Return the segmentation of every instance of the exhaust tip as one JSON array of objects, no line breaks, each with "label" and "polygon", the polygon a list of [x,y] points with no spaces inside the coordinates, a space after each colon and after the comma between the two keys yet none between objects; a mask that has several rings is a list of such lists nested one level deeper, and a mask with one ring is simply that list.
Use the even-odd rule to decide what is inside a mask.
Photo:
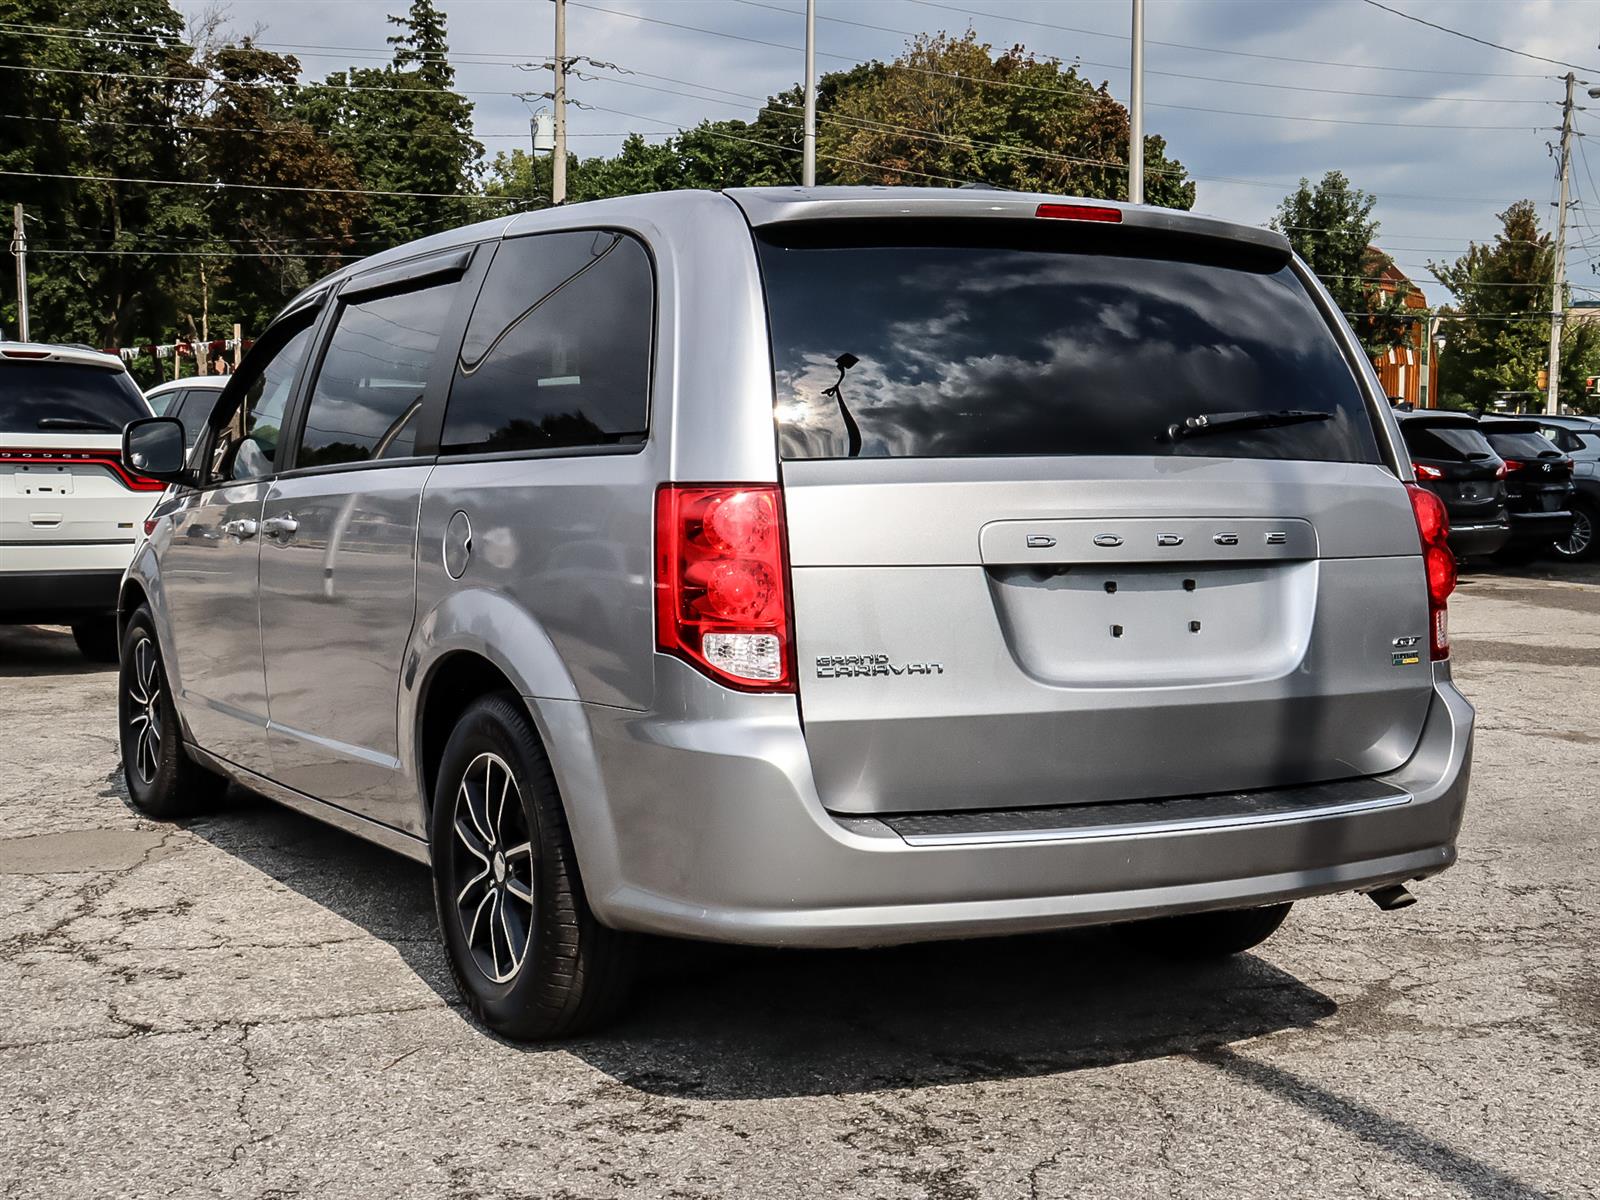
[{"label": "exhaust tip", "polygon": [[1393,884],[1368,890],[1365,894],[1383,911],[1391,911],[1411,906],[1416,903],[1417,897],[1401,884]]}]

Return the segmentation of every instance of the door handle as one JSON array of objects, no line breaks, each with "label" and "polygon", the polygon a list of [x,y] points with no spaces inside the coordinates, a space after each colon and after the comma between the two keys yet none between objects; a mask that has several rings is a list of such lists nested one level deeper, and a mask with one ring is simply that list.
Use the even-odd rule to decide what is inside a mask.
[{"label": "door handle", "polygon": [[290,513],[285,513],[261,521],[261,532],[271,538],[282,541],[289,541],[298,530],[298,520]]},{"label": "door handle", "polygon": [[257,536],[258,526],[255,520],[247,518],[228,520],[220,525],[221,533],[243,540]]}]

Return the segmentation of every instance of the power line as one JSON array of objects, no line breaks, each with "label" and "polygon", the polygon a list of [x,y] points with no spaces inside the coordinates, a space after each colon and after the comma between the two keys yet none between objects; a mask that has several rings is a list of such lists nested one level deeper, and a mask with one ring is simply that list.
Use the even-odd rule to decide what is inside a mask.
[{"label": "power line", "polygon": [[[0,63],[0,70],[19,71],[42,75],[64,75],[87,76],[104,79],[129,79],[200,86],[261,88],[291,90],[298,88],[317,88],[335,91],[397,93],[420,97],[431,93],[420,89],[363,85],[332,84],[324,82],[298,80],[288,83],[218,79],[206,74],[191,76],[156,75],[128,72],[99,71],[82,69],[32,66]],[[444,94],[462,96],[520,97],[523,93],[514,91],[452,89]]]},{"label": "power line", "polygon": [[[1545,100],[1524,98],[1426,96],[1376,93],[1366,90],[1336,89],[1213,76],[1146,68],[1146,74],[1202,82],[1375,99],[1404,100],[1431,102],[1546,104]],[[920,36],[918,31],[905,30],[818,13],[819,20],[897,35],[910,38]],[[1065,65],[1128,72],[1129,64],[1097,62],[1074,56],[1069,63],[1058,57],[1054,60]],[[734,0],[738,4],[797,16],[804,15],[793,9],[759,0]],[[1062,26],[1050,26],[1073,32],[1089,32]],[[1129,41],[1128,35],[1116,35],[1119,41]]]},{"label": "power line", "polygon": [[[1544,74],[1467,71],[1458,71],[1303,58],[1146,38],[1147,44],[1199,52],[1305,65],[1352,69],[1374,70],[1413,74],[1528,79],[1545,79]],[[907,0],[915,4],[962,14],[1018,23],[1125,42],[1131,40],[1127,34],[1117,34],[1057,24],[1024,17],[982,11],[929,0]]]},{"label": "power line", "polygon": [[[1178,104],[1151,104],[1151,107],[1224,115],[1327,124],[1396,128],[1485,131],[1524,131],[1530,127],[1522,125],[1474,125],[1375,121],[1216,109]],[[803,48],[727,32],[599,6],[575,0],[568,0],[571,6],[643,22],[801,53]],[[1004,87],[1058,95],[1080,103],[1085,97],[1063,88],[1021,83],[1017,81],[981,79],[957,73],[937,71],[888,62],[885,67],[920,74],[950,78],[975,85]],[[818,55],[848,62],[855,66],[869,64],[843,55],[819,51]]]},{"label": "power line", "polygon": [[1363,0],[1369,5],[1404,19],[1475,43],[1536,61],[1588,72],[1596,72],[1596,68],[1586,67],[1563,60],[1558,60],[1500,44],[1414,15],[1375,0]]},{"label": "power line", "polygon": [[189,187],[208,189],[237,189],[297,193],[340,194],[368,196],[443,199],[479,202],[507,203],[507,198],[457,193],[442,193],[260,184],[253,184],[213,181],[169,180],[146,178],[0,170],[0,177],[38,178],[78,181]]}]

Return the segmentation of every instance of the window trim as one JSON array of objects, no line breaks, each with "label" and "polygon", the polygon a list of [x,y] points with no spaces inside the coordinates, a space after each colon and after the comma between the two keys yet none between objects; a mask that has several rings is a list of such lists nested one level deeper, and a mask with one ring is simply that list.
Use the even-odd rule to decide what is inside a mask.
[{"label": "window trim", "polygon": [[328,316],[329,307],[325,302],[330,292],[324,290],[279,315],[252,347],[219,394],[205,428],[189,451],[190,461],[209,465],[195,486],[183,490],[202,492],[220,488],[272,480],[283,472],[278,459],[274,462],[275,471],[241,480],[214,479],[209,468],[218,429],[237,413],[245,386],[237,381],[252,378],[254,370],[252,360],[264,354],[274,357],[303,329],[310,329],[311,341],[306,360],[298,368],[285,409],[284,429],[292,420],[314,351]]},{"label": "window trim", "polygon": [[[439,463],[511,461],[517,460],[638,454],[647,449],[654,439],[660,327],[663,306],[659,265],[654,247],[641,232],[621,225],[588,224],[549,229],[534,229],[498,239],[484,258],[482,274],[464,318],[451,362],[451,374],[431,432],[433,452]],[[583,233],[607,233],[630,239],[644,251],[650,275],[651,311],[643,435],[638,442],[614,443],[445,454],[440,449],[444,425],[458,372],[460,354],[466,332],[494,259],[505,244],[534,238]],[[578,276],[574,275],[563,281],[562,287]],[[424,430],[419,425],[419,442]]]},{"label": "window trim", "polygon": [[[483,253],[486,242],[407,264],[393,270],[349,278],[333,288],[322,322],[285,422],[288,451],[277,476],[322,474],[338,471],[429,462],[436,457],[443,410],[472,305],[461,302],[461,295],[475,299],[493,252]],[[305,418],[328,352],[347,306],[383,297],[421,291],[437,286],[452,286],[461,290],[439,335],[439,343],[427,377],[411,456],[302,467],[298,464]]]}]

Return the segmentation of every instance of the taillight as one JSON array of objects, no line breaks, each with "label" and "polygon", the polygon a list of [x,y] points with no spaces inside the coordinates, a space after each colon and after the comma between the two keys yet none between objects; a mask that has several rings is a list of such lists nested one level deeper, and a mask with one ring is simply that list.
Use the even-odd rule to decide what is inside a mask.
[{"label": "taillight", "polygon": [[143,529],[146,537],[151,536],[159,523],[159,518],[153,517],[147,517],[143,522]]},{"label": "taillight", "polygon": [[658,650],[680,657],[718,682],[747,691],[782,692],[794,690],[785,531],[781,491],[776,484],[664,485],[657,491],[655,579]]},{"label": "taillight", "polygon": [[1522,461],[1516,460],[1505,460],[1503,467],[1503,476],[1522,471],[1525,465]]},{"label": "taillight", "polygon": [[1443,472],[1436,468],[1424,464],[1412,463],[1416,479],[1430,481],[1437,481],[1443,479]]},{"label": "taillight", "polygon": [[1436,662],[1449,656],[1447,601],[1457,582],[1456,559],[1448,544],[1449,520],[1444,504],[1432,493],[1414,484],[1406,484],[1420,538],[1428,591],[1431,658]]},{"label": "taillight", "polygon": [[130,490],[141,492],[160,492],[165,490],[166,483],[141,475],[125,466],[118,451],[78,451],[47,449],[12,448],[0,450],[0,461],[34,465],[87,465],[99,467],[108,471]]},{"label": "taillight", "polygon": [[1036,207],[1036,217],[1108,223],[1120,223],[1123,219],[1122,211],[1114,207],[1073,204],[1043,203]]}]

